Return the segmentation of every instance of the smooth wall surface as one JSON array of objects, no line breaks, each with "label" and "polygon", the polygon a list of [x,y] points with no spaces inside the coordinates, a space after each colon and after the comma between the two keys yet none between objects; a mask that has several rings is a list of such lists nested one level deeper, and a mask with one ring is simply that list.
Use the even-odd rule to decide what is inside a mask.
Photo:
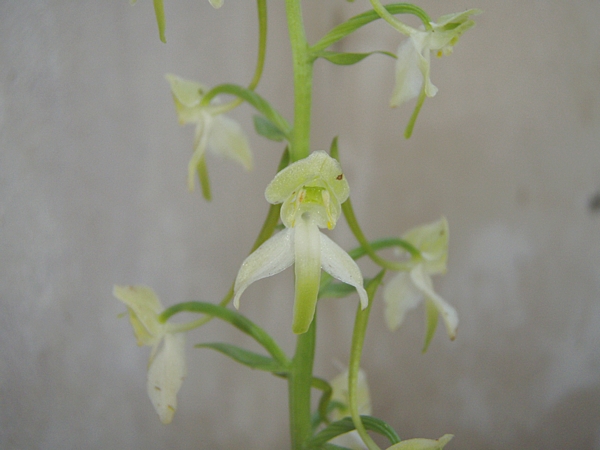
[{"label": "smooth wall surface", "polygon": [[[268,206],[262,194],[274,173],[282,147],[252,134],[251,109],[245,105],[232,114],[249,134],[257,166],[251,173],[214,156],[208,158],[215,200],[209,204],[185,187],[194,127],[179,127],[164,73],[173,73],[211,85],[223,82],[246,84],[253,75],[257,33],[254,1],[228,0],[216,11],[204,0],[165,0],[168,44],[159,42],[151,1],[141,0],[132,8],[127,1],[0,1],[0,446],[4,449],[276,449],[288,447],[286,382],[242,367],[208,350],[192,348],[195,343],[221,340],[253,348],[239,332],[216,322],[188,335],[188,376],[179,395],[179,407],[172,425],[161,425],[144,390],[148,348],[137,348],[122,305],[110,295],[113,283],[152,285],[165,305],[193,299],[217,302],[227,290],[260,227]],[[387,107],[393,84],[394,61],[376,54],[351,68],[316,62],[312,148],[325,150],[336,135],[357,215],[369,237],[393,236],[445,214],[450,224],[449,272],[434,280],[437,291],[459,310],[460,323],[457,341],[449,342],[441,325],[428,353],[422,355],[423,309],[414,311],[400,330],[391,334],[384,326],[381,296],[374,307],[363,362],[371,384],[374,414],[390,422],[403,438],[456,434],[448,449],[600,449],[600,28],[597,2],[426,0],[421,5],[434,17],[474,6],[485,10],[451,55],[432,61],[432,78],[440,93],[425,103],[411,140],[401,137],[413,105],[393,111]],[[240,310],[263,325],[291,352],[292,275],[290,270],[248,288]],[[269,41],[265,73],[257,90],[292,119],[292,76],[283,0],[269,1]],[[328,379],[337,374],[336,362],[346,364],[356,298],[323,301],[320,307],[316,373]],[[304,6],[309,39],[314,42],[331,27],[369,7],[367,0],[307,0]],[[380,22],[341,42],[336,51],[396,50],[402,37]],[[342,219],[331,236],[347,250],[357,245]],[[360,262],[367,277],[376,273],[372,263]]]}]

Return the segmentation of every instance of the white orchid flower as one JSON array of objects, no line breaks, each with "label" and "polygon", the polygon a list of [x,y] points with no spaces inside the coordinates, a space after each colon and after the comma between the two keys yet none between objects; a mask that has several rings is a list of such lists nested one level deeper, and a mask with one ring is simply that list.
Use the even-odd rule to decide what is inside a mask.
[{"label": "white orchid flower", "polygon": [[393,331],[401,325],[407,312],[413,309],[424,299],[426,303],[428,328],[424,350],[426,349],[433,335],[437,321],[438,315],[441,315],[446,327],[450,339],[455,339],[458,322],[457,311],[433,290],[431,275],[445,273],[448,249],[448,239],[449,233],[447,220],[443,218],[436,222],[412,229],[402,237],[420,251],[421,257],[417,259],[412,269],[408,272],[400,272],[391,280],[387,283],[383,294],[386,306],[385,311],[385,316],[388,327]]},{"label": "white orchid flower", "polygon": [[454,436],[450,434],[446,434],[437,440],[428,439],[420,438],[410,439],[402,441],[387,448],[386,450],[442,450],[443,448]]},{"label": "white orchid flower", "polygon": [[[346,406],[342,408],[335,408],[332,412],[330,417],[332,421],[337,421],[342,419],[351,415],[349,407],[349,372],[346,370],[330,381],[332,392],[331,401],[337,402]],[[357,392],[357,397],[358,413],[361,415],[372,415],[370,393],[366,375],[362,369],[359,369],[358,375]],[[367,449],[362,439],[356,430],[341,435],[330,441],[333,444],[349,448],[353,450],[360,450]]]},{"label": "white orchid flower", "polygon": [[[169,73],[166,77],[170,85],[180,124],[196,123],[194,146],[194,151],[188,165],[188,187],[191,192],[194,188],[194,176],[197,171],[200,177],[200,166],[203,162],[206,150],[210,149],[213,153],[226,157],[239,163],[248,171],[253,167],[253,157],[246,137],[238,123],[222,114],[223,109],[214,103],[205,106],[201,103],[204,95],[207,90],[202,84],[186,80]],[[212,1],[213,6],[219,7],[222,2]]]},{"label": "white orchid flower", "polygon": [[177,405],[177,394],[186,375],[185,348],[185,338],[183,333],[169,333],[169,325],[158,322],[158,317],[164,309],[152,289],[142,286],[114,286],[113,295],[127,305],[129,316],[138,344],[152,347],[147,374],[147,392],[161,421],[166,424],[172,421]]},{"label": "white orchid flower", "polygon": [[439,57],[452,53],[454,46],[462,34],[474,25],[474,21],[468,17],[481,13],[476,9],[472,9],[459,13],[451,14],[440,17],[437,23],[431,22],[431,30],[417,29],[406,27],[409,31],[409,37],[401,43],[397,51],[396,74],[396,82],[389,106],[396,107],[407,101],[420,95],[422,90],[427,97],[434,97],[439,89],[430,81],[430,54],[433,50]]},{"label": "white orchid flower", "polygon": [[360,298],[362,309],[368,305],[368,297],[363,285],[363,278],[359,268],[351,257],[328,237],[319,231],[319,227],[333,229],[341,212],[341,204],[349,197],[349,187],[338,162],[323,151],[316,151],[306,158],[292,164],[277,174],[267,187],[265,194],[267,201],[273,204],[282,203],[281,217],[286,229],[276,234],[266,241],[243,262],[236,279],[234,289],[234,306],[239,309],[239,299],[246,288],[255,281],[274,275],[295,264],[295,292],[294,315],[292,328],[295,333],[305,333],[312,322],[316,305],[322,268],[335,278],[356,288]]}]

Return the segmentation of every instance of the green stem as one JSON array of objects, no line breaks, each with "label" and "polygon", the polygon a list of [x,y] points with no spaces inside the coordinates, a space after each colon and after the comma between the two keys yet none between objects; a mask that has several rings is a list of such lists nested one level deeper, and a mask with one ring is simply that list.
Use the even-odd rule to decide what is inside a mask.
[{"label": "green stem", "polygon": [[266,0],[257,0],[257,6],[259,30],[259,41],[257,61],[254,75],[248,87],[249,90],[254,90],[258,84],[263,72],[266,52],[267,32],[267,11]]},{"label": "green stem", "polygon": [[[267,11],[266,0],[257,0],[257,4],[259,31],[259,40],[257,61],[254,75],[247,89],[253,91],[257,87],[263,72],[266,53],[267,31]],[[231,111],[240,105],[245,100],[239,97],[229,102],[212,108],[214,114],[222,114]],[[203,97],[201,105],[208,106],[216,94],[215,92],[209,91],[210,95]]]},{"label": "green stem", "polygon": [[290,147],[291,162],[295,162],[308,156],[310,152],[310,138],[312,90],[312,71],[314,59],[311,55],[305,34],[302,15],[301,0],[286,0],[286,10],[293,62],[294,80],[294,125]]},{"label": "green stem", "polygon": [[[383,6],[379,0],[370,0],[374,10],[376,11],[379,16],[387,22],[394,28],[401,33],[408,36],[414,31],[414,29],[406,25],[398,20]],[[427,29],[431,29],[431,24],[423,20],[424,24]]]},{"label": "green stem", "polygon": [[292,363],[288,381],[289,397],[290,427],[292,450],[303,450],[304,442],[312,436],[311,415],[311,388],[313,380],[312,373],[314,359],[316,339],[316,313],[307,332],[302,334],[298,335],[295,354]]},{"label": "green stem", "polygon": [[408,123],[404,133],[405,138],[408,139],[411,137],[417,117],[424,102],[426,97],[425,86],[421,90],[418,98],[413,112]]},{"label": "green stem", "polygon": [[385,274],[385,268],[379,274],[367,284],[366,288],[369,298],[369,304],[364,310],[358,305],[353,334],[349,366],[349,375],[348,379],[349,387],[349,405],[352,419],[357,430],[363,441],[369,450],[380,450],[379,446],[376,444],[368,434],[361,420],[358,409],[358,376],[360,368],[360,362],[370,311],[373,303],[373,299],[379,285]]},{"label": "green stem", "polygon": [[[373,10],[370,10],[366,12],[353,17],[347,21],[335,27],[331,30],[322,38],[318,42],[312,46],[311,51],[315,54],[324,50],[336,42],[344,38],[361,27],[381,18],[380,14]],[[395,3],[384,7],[389,14],[411,14],[417,16],[423,23],[426,29],[431,29],[431,20],[425,11],[415,5],[404,3]]]}]

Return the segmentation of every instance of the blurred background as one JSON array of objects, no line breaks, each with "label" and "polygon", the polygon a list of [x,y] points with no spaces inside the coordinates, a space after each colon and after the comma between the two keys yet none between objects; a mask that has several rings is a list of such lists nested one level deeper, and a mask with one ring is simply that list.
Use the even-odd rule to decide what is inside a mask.
[{"label": "blurred background", "polygon": [[[209,154],[208,161],[214,196],[212,204],[186,189],[187,164],[192,150],[193,126],[179,127],[164,73],[173,73],[211,86],[225,81],[246,85],[253,76],[258,26],[254,1],[227,0],[215,11],[206,0],[165,0],[167,45],[159,42],[152,2],[29,1],[0,1],[0,446],[4,449],[276,449],[288,447],[286,381],[245,368],[210,350],[192,348],[194,343],[221,340],[253,348],[248,339],[224,323],[214,322],[188,336],[188,371],[173,424],[162,426],[146,394],[145,377],[149,348],[137,348],[123,305],[111,296],[113,283],[152,285],[166,306],[191,299],[217,302],[229,288],[261,225],[268,208],[263,191],[274,174],[282,147],[253,134],[250,108],[246,104],[231,114],[247,131],[256,158],[253,172]],[[449,273],[434,279],[436,290],[458,310],[460,323],[457,340],[450,343],[441,324],[427,354],[420,354],[424,333],[424,309],[413,311],[401,329],[391,334],[384,325],[381,295],[374,306],[362,364],[370,381],[374,413],[394,426],[402,438],[456,435],[447,449],[600,449],[600,42],[600,7],[595,1],[425,0],[419,3],[434,18],[474,6],[484,10],[450,56],[432,61],[432,78],[439,95],[426,101],[410,141],[402,137],[414,103],[393,111],[387,107],[394,83],[394,60],[377,54],[350,68],[316,62],[312,148],[327,149],[333,137],[339,135],[341,156],[358,218],[369,238],[400,235],[411,228],[447,216],[450,226]],[[249,287],[240,310],[263,325],[291,354],[292,271],[288,271]],[[264,77],[257,90],[291,120],[292,76],[283,0],[269,1],[269,39]],[[331,379],[346,362],[357,297],[320,302],[316,374]],[[369,8],[367,0],[306,0],[304,7],[309,40],[314,43],[333,26]],[[381,22],[368,26],[335,47],[339,51],[396,50],[402,36]],[[343,219],[330,235],[347,250],[357,246]],[[360,261],[367,277],[376,273],[368,261]]]}]

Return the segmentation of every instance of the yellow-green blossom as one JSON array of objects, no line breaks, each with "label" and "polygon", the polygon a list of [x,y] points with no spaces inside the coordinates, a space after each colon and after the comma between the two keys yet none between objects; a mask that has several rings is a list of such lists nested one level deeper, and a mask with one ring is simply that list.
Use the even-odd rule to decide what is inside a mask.
[{"label": "yellow-green blossom", "polygon": [[[331,400],[345,406],[333,409],[330,418],[333,421],[340,420],[351,415],[349,407],[349,372],[346,370],[331,380],[332,394]],[[358,373],[357,388],[357,399],[358,413],[361,415],[372,415],[371,402],[369,388],[366,375],[361,368]],[[367,448],[356,430],[340,435],[331,441],[331,443],[355,450],[362,450]]]},{"label": "yellow-green blossom", "polygon": [[243,165],[246,170],[250,170],[252,166],[252,154],[246,136],[237,122],[223,115],[223,109],[214,102],[208,105],[203,105],[202,100],[207,90],[202,84],[180,78],[169,73],[166,77],[170,85],[180,124],[196,123],[194,150],[188,166],[188,187],[191,192],[194,188],[194,176],[197,171],[200,177],[199,165],[203,163],[206,150],[210,149],[213,153],[226,157]]},{"label": "yellow-green blossom", "polygon": [[388,327],[392,330],[397,329],[403,321],[406,313],[415,308],[424,298],[426,303],[428,328],[425,345],[426,350],[437,324],[438,313],[442,316],[450,339],[455,339],[458,322],[457,311],[433,290],[431,276],[436,274],[445,273],[448,249],[448,239],[449,233],[447,220],[443,218],[438,221],[410,230],[402,238],[420,251],[420,258],[416,259],[412,268],[409,272],[401,272],[388,282],[384,290],[384,299],[386,304],[385,316]]},{"label": "yellow-green blossom", "polygon": [[481,12],[476,9],[472,9],[459,13],[446,15],[439,18],[437,23],[431,21],[431,30],[407,28],[410,34],[400,45],[397,52],[396,73],[396,83],[389,106],[395,107],[419,95],[422,89],[427,97],[433,97],[437,92],[437,87],[433,85],[430,79],[430,54],[433,50],[437,56],[448,55],[452,52],[454,46],[462,34],[474,25],[474,21],[468,18]]},{"label": "yellow-green blossom", "polygon": [[159,323],[158,317],[164,309],[152,289],[142,286],[114,286],[113,295],[127,306],[129,316],[138,344],[152,347],[147,374],[147,391],[155,409],[163,423],[167,424],[171,422],[177,406],[177,394],[186,375],[185,348],[185,338],[183,333],[170,333],[168,324]]},{"label": "yellow-green blossom", "polygon": [[387,448],[387,450],[442,450],[445,445],[454,437],[450,434],[446,434],[437,440],[428,439],[420,438],[410,439],[402,441]]},{"label": "yellow-green blossom", "polygon": [[295,263],[295,292],[294,315],[292,328],[295,333],[305,333],[313,320],[322,269],[337,279],[353,286],[357,289],[363,309],[368,305],[368,297],[363,286],[363,278],[359,268],[351,257],[328,237],[319,231],[319,227],[333,229],[341,212],[341,204],[349,197],[349,187],[339,163],[323,151],[316,151],[306,158],[292,164],[277,174],[266,189],[265,197],[272,204],[283,203],[281,210],[281,217],[286,229],[276,234],[266,241],[243,262],[236,279],[234,289],[234,307],[239,308],[239,298],[247,287],[254,282],[263,278],[274,275]]}]

